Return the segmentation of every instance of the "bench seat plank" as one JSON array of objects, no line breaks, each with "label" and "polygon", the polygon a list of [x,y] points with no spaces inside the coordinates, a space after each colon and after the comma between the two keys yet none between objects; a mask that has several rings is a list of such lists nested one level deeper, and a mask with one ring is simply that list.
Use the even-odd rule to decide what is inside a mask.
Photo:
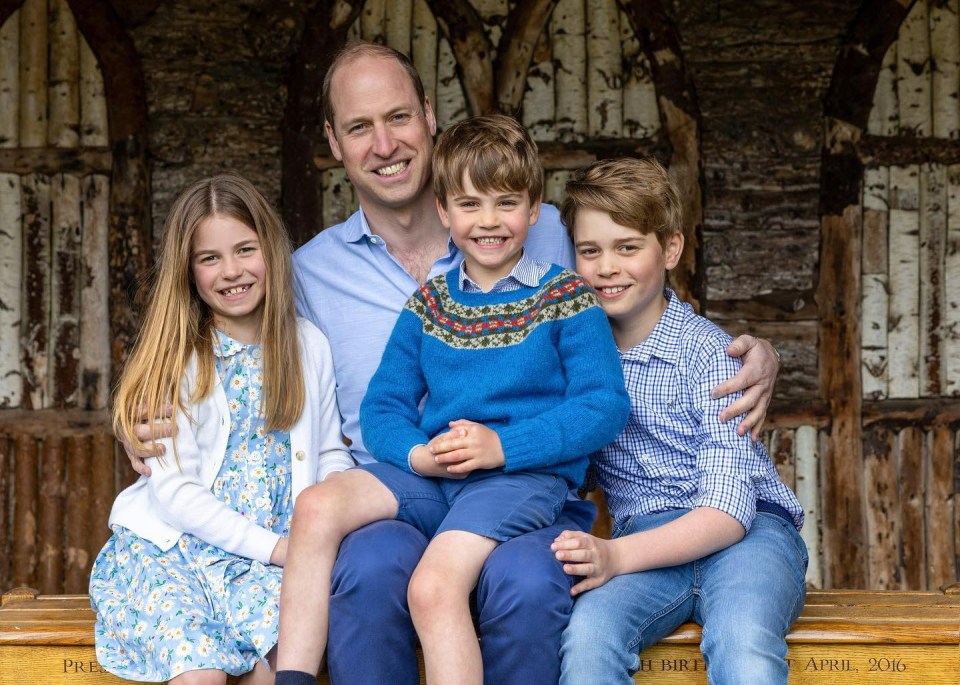
[{"label": "bench seat plank", "polygon": [[[960,587],[955,586],[947,592],[874,592],[841,590],[809,591],[804,611],[787,637],[791,685],[838,685],[883,682],[893,685],[958,685],[960,681]],[[0,614],[0,685],[99,685],[125,682],[102,671],[94,656],[94,615],[86,595],[43,596],[23,588],[4,594]],[[641,655],[641,668],[634,678],[637,684],[706,685],[705,665],[699,650],[701,628],[694,624],[687,624]],[[325,675],[317,683],[329,685]]]}]

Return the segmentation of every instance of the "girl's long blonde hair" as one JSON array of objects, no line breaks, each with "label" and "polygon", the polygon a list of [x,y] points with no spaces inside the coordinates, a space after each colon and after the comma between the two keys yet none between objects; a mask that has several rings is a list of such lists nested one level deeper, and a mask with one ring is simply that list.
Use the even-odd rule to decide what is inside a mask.
[{"label": "girl's long blonde hair", "polygon": [[[292,278],[291,243],[282,222],[266,200],[246,179],[229,173],[197,181],[183,190],[175,201],[165,222],[162,246],[142,328],[120,378],[114,400],[113,423],[116,435],[126,437],[133,447],[143,449],[143,443],[136,437],[135,428],[142,420],[161,415],[164,405],[172,404],[175,413],[188,410],[186,404],[198,402],[213,392],[215,373],[213,350],[215,335],[213,314],[197,293],[191,274],[192,239],[200,223],[216,214],[242,222],[257,233],[266,267],[261,336],[263,351],[263,384],[261,405],[267,430],[290,430],[302,413],[305,394],[298,342]],[[192,356],[197,358],[196,380],[186,401],[180,396],[180,385]]]}]

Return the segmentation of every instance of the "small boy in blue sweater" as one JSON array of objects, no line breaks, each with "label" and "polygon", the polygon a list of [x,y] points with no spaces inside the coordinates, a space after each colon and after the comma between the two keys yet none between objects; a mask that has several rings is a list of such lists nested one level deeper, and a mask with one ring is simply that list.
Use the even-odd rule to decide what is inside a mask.
[{"label": "small boy in blue sweater", "polygon": [[595,289],[612,327],[633,409],[622,435],[595,455],[598,478],[616,525],[611,541],[580,532],[564,531],[552,545],[566,572],[584,577],[571,591],[577,598],[570,622],[562,638],[562,683],[632,683],[641,652],[690,619],[703,625],[702,647],[709,683],[787,683],[785,635],[804,605],[807,553],[799,532],[804,514],[794,494],[782,483],[764,448],[718,420],[722,409],[736,398],[711,399],[709,388],[736,372],[740,363],[724,354],[731,338],[665,288],[666,272],[676,266],[684,245],[679,198],[664,169],[654,161],[623,158],[595,163],[570,180],[561,214],[574,241],[578,270]]},{"label": "small boy in blue sweater", "polygon": [[582,484],[591,454],[615,438],[627,420],[629,405],[611,331],[593,290],[576,273],[528,258],[522,251],[528,230],[538,218],[544,177],[536,147],[524,128],[510,117],[495,115],[470,118],[454,125],[439,138],[433,154],[434,185],[440,217],[464,257],[461,266],[431,280],[410,297],[398,319],[359,411],[363,441],[377,461],[340,474],[306,497],[296,516],[328,517],[332,533],[321,542],[328,550],[316,567],[319,590],[328,590],[334,559],[343,535],[377,520],[398,519],[419,528],[431,540],[408,586],[408,604],[423,650],[428,683],[482,683],[484,668],[468,601],[484,563],[500,542],[554,524],[571,489]]}]

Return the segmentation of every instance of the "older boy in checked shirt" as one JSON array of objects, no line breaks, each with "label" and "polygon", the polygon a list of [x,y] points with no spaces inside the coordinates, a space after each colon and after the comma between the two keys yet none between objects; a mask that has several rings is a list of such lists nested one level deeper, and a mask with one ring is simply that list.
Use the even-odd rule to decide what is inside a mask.
[{"label": "older boy in checked shirt", "polygon": [[622,434],[595,457],[599,481],[616,524],[612,540],[602,540],[581,531],[564,531],[552,545],[566,572],[584,577],[571,591],[577,598],[571,620],[562,638],[562,684],[629,683],[639,666],[639,653],[691,619],[703,626],[702,646],[709,683],[787,683],[785,635],[804,605],[807,553],[799,532],[804,512],[793,493],[782,483],[764,448],[718,420],[721,410],[735,398],[711,399],[710,388],[740,365],[723,352],[731,338],[684,303],[665,284],[666,272],[676,266],[684,246],[679,199],[663,168],[657,162],[627,158],[597,162],[569,181],[562,214],[574,240],[578,271],[594,286],[612,327],[632,404],[631,416]]}]

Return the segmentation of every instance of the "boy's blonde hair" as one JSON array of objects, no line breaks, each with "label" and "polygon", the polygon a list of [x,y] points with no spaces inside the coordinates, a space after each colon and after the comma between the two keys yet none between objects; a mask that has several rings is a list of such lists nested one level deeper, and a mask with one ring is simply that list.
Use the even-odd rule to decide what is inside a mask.
[{"label": "boy's blonde hair", "polygon": [[606,213],[618,224],[636,229],[644,234],[655,233],[661,246],[665,246],[667,236],[683,232],[682,211],[678,192],[663,166],[655,160],[623,157],[598,161],[578,171],[566,185],[566,197],[561,206],[561,218],[573,239],[577,212],[587,208]]},{"label": "boy's blonde hair", "polygon": [[165,405],[172,404],[175,412],[188,410],[179,389],[191,358],[196,354],[197,374],[188,402],[195,403],[211,394],[215,377],[213,349],[216,339],[213,316],[207,304],[199,297],[192,277],[193,236],[201,222],[216,215],[237,220],[257,232],[266,269],[261,334],[263,350],[263,382],[262,405],[266,430],[290,430],[302,413],[305,396],[298,341],[295,305],[292,282],[291,246],[287,232],[277,214],[252,184],[238,175],[225,174],[198,181],[185,188],[176,199],[165,222],[161,251],[141,331],[121,376],[114,400],[113,423],[116,434],[126,437],[135,447],[144,448],[135,435],[135,425],[145,418],[157,417]]},{"label": "boy's blonde hair", "polygon": [[527,192],[532,203],[540,202],[543,186],[543,172],[536,145],[524,127],[512,117],[497,114],[470,117],[453,125],[439,137],[433,153],[433,173],[435,194],[441,203],[445,205],[448,195],[463,191],[464,174],[468,174],[471,182],[478,191],[485,192],[496,191]]}]

